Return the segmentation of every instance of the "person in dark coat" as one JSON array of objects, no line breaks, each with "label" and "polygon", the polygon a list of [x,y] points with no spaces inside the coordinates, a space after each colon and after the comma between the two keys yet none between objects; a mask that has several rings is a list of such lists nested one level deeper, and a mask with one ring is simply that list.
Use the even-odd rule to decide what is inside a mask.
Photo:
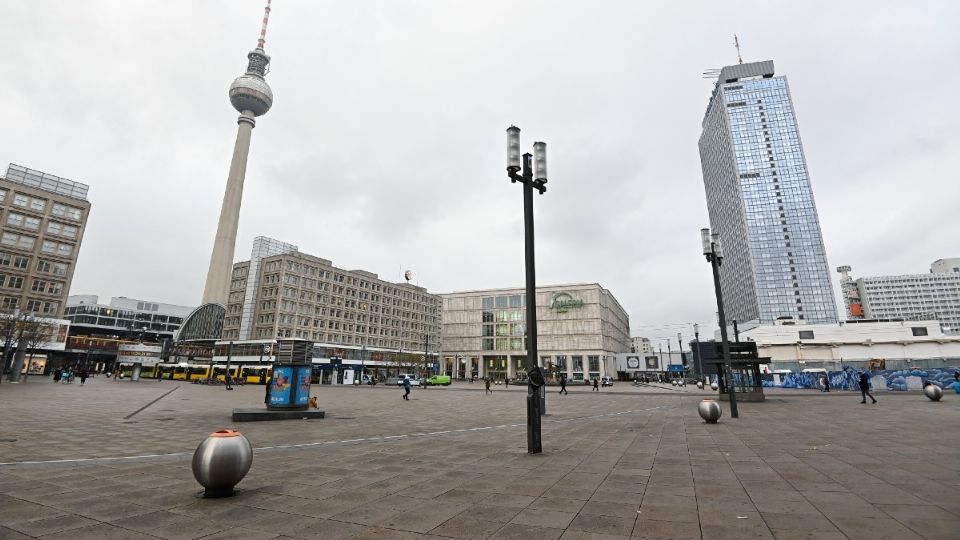
[{"label": "person in dark coat", "polygon": [[80,382],[81,386],[85,384],[85,381],[88,375],[86,369],[81,369],[83,370],[80,370],[78,376],[79,374]]},{"label": "person in dark coat", "polygon": [[404,377],[403,382],[403,386],[404,390],[403,399],[409,401],[409,396],[411,388],[411,382],[409,377]]},{"label": "person in dark coat", "polygon": [[58,367],[54,372],[53,375],[53,382],[55,383],[59,383],[61,379],[63,371],[59,368]]},{"label": "person in dark coat", "polygon": [[568,394],[567,390],[566,389],[566,383],[567,383],[565,375],[561,375],[560,380],[560,389],[559,394]]},{"label": "person in dark coat", "polygon": [[265,384],[265,396],[264,401],[265,405],[269,405],[270,401],[270,390],[272,383],[272,377],[266,379]]},{"label": "person in dark coat", "polygon": [[869,383],[869,378],[866,372],[860,372],[859,385],[862,395],[862,399],[861,403],[866,403],[866,398],[869,397],[872,401],[872,403],[876,403],[877,401],[870,392]]},{"label": "person in dark coat", "polygon": [[593,391],[599,391],[599,379],[595,378],[593,381]]},{"label": "person in dark coat", "polygon": [[491,386],[491,377],[484,377],[485,387],[485,395],[489,393],[492,393]]}]

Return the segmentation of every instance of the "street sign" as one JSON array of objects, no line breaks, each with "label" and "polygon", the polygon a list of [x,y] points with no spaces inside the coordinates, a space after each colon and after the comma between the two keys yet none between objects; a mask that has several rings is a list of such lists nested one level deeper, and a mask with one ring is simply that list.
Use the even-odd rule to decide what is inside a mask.
[{"label": "street sign", "polygon": [[684,366],[682,365],[669,365],[668,367],[668,371],[671,372],[678,372],[682,373],[684,370]]}]

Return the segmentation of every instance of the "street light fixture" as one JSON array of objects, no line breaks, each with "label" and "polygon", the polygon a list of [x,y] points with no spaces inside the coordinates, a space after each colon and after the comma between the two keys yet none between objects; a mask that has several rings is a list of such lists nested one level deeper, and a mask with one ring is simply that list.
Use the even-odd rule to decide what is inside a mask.
[{"label": "street light fixture", "polygon": [[[528,453],[542,453],[540,414],[544,413],[540,403],[540,393],[544,384],[543,373],[539,370],[537,360],[536,290],[534,236],[533,192],[534,188],[542,195],[546,190],[547,176],[546,153],[546,142],[534,142],[534,154],[524,153],[521,157],[520,148],[520,128],[511,125],[507,130],[507,172],[511,182],[520,182],[523,187],[525,245],[527,353],[526,367],[528,376],[527,411],[527,431]],[[534,164],[531,170],[531,158]]]},{"label": "street light fixture", "polygon": [[727,333],[722,293],[719,276],[719,269],[722,263],[723,255],[719,234],[711,234],[710,228],[702,228],[701,235],[703,254],[707,260],[711,264],[718,310],[719,324],[721,333],[722,351],[726,383],[730,404],[731,417],[735,418],[739,417],[734,387],[729,344]]}]

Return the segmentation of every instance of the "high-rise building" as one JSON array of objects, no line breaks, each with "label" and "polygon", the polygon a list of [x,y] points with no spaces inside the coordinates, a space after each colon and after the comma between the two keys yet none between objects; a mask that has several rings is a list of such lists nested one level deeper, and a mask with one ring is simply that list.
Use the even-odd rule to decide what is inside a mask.
[{"label": "high-rise building", "polygon": [[90,208],[87,195],[89,187],[84,184],[10,163],[5,178],[0,178],[0,287],[0,312],[11,312],[16,310],[54,317],[61,317],[71,284]]},{"label": "high-rise building", "polygon": [[728,320],[736,320],[742,324],[769,324],[780,318],[802,319],[810,323],[832,323],[838,320],[827,260],[812,190],[787,81],[784,76],[775,76],[773,61],[765,61],[722,67],[705,113],[699,147],[711,228],[720,235],[724,252],[720,278]]},{"label": "high-rise building", "polygon": [[848,275],[853,270],[849,265],[836,268],[841,274],[840,283],[846,306],[848,320],[868,319],[917,321],[928,320],[938,320],[944,333],[960,335],[960,259],[941,259],[932,263],[930,273],[864,277],[855,280]]},{"label": "high-rise building", "polygon": [[270,339],[284,337],[308,339],[320,345],[341,345],[347,347],[399,350],[406,352],[428,351],[432,354],[439,350],[441,298],[418,286],[381,280],[376,274],[361,270],[346,270],[332,266],[332,261],[298,252],[296,246],[259,236],[255,241],[251,260],[234,263],[229,299],[223,329],[223,340]]},{"label": "high-rise building", "polygon": [[247,55],[248,63],[246,73],[235,79],[231,85],[228,93],[231,104],[240,114],[238,121],[239,126],[210,262],[202,302],[204,304],[214,303],[226,306],[229,290],[247,161],[252,131],[255,126],[255,118],[264,115],[271,108],[273,100],[272,90],[266,82],[265,77],[270,58],[264,51],[265,37],[268,19],[271,8],[268,0],[257,47]]}]

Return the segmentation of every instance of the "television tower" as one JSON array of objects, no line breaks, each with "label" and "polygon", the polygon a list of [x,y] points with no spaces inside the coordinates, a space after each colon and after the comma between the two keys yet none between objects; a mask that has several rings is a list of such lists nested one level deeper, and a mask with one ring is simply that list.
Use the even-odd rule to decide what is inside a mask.
[{"label": "television tower", "polygon": [[227,305],[246,167],[252,131],[255,126],[255,118],[268,112],[273,102],[273,94],[265,79],[270,58],[264,51],[265,39],[271,0],[267,0],[259,39],[256,48],[247,55],[248,65],[245,73],[233,81],[228,93],[231,104],[240,114],[238,121],[238,131],[230,167],[214,244],[210,260],[202,302],[203,304],[214,303]]}]

